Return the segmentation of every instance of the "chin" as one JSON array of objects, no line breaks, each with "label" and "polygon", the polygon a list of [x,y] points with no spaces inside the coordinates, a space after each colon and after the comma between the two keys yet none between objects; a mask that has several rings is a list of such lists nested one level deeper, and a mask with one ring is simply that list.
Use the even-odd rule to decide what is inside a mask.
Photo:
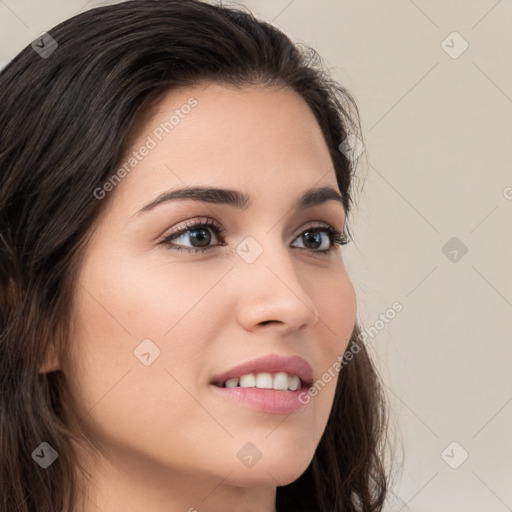
[{"label": "chin", "polygon": [[232,485],[243,488],[252,487],[274,487],[287,485],[298,479],[304,472],[307,468],[308,464],[300,468],[284,468],[278,465],[274,467],[256,469],[256,467],[246,470],[238,470],[233,472],[228,479]]},{"label": "chin", "polygon": [[307,453],[299,447],[295,447],[292,454],[285,453],[283,450],[274,452],[271,456],[263,457],[251,467],[237,466],[230,475],[229,480],[235,485],[242,487],[284,486],[289,484],[296,480],[305,472],[313,457],[314,453]]}]

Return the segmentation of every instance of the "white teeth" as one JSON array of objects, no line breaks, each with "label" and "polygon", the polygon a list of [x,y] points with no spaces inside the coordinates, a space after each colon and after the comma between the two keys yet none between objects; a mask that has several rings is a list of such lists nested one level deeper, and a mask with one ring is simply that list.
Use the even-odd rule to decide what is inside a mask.
[{"label": "white teeth", "polygon": [[273,386],[273,378],[271,374],[269,373],[260,373],[256,375],[256,387],[258,388],[267,389],[271,389]]},{"label": "white teeth", "polygon": [[256,387],[262,389],[288,390],[295,391],[301,387],[301,379],[297,376],[290,376],[284,372],[280,372],[273,374],[265,372],[263,372],[256,374],[249,374],[243,375],[238,378],[230,378],[225,383],[226,388],[242,387],[245,388],[252,388]]},{"label": "white teeth", "polygon": [[290,377],[289,382],[289,389],[293,391],[294,391],[300,388],[301,384],[300,378],[296,376],[292,376],[294,377]]},{"label": "white teeth", "polygon": [[255,374],[248,374],[240,377],[240,387],[248,388],[249,387],[255,387],[256,385],[256,379],[254,375]]},{"label": "white teeth", "polygon": [[237,387],[239,383],[239,379],[237,378],[231,378],[226,381],[225,386],[226,388],[230,388]]},{"label": "white teeth", "polygon": [[273,378],[273,387],[274,389],[283,390],[287,390],[289,386],[289,378],[287,374],[283,372],[282,372],[275,374]]}]

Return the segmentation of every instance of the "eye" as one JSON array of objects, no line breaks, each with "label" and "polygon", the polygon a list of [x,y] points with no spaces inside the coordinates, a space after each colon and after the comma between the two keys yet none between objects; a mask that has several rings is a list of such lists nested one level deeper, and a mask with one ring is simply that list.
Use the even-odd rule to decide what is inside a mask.
[{"label": "eye", "polygon": [[[213,231],[216,236],[221,235],[226,230],[210,219],[206,219],[201,221],[194,221],[188,223],[176,232],[172,232],[165,237],[160,243],[166,245],[168,249],[190,252],[203,252],[212,249],[217,246],[225,246],[225,242],[214,245],[210,245],[212,239],[211,232]],[[337,245],[346,245],[349,241],[345,235],[329,225],[324,225],[320,226],[312,226],[300,233],[295,240],[304,239],[306,246],[299,247],[315,253],[327,254],[335,250]],[[188,238],[193,245],[190,247],[186,247],[180,244],[174,243],[178,240]]]},{"label": "eye", "polygon": [[[331,226],[314,226],[302,232],[297,239],[303,238],[308,246],[313,245],[313,250],[309,247],[303,247],[306,249],[312,250],[312,252],[318,252],[323,254],[327,254],[330,252],[335,250],[337,245],[345,245],[349,242],[346,236]],[[323,237],[321,236],[327,232],[328,237]],[[323,249],[319,249],[319,247],[324,247]]]},{"label": "eye", "polygon": [[[210,219],[205,219],[204,221],[198,222],[193,222],[186,224],[183,228],[176,232],[172,232],[163,239],[161,243],[167,245],[167,249],[180,250],[190,252],[201,252],[212,248],[209,244],[212,238],[209,232],[213,231],[219,235],[223,233],[226,230]],[[185,237],[189,237],[193,244],[198,244],[188,248],[171,242]],[[218,245],[226,245],[224,242]]]}]

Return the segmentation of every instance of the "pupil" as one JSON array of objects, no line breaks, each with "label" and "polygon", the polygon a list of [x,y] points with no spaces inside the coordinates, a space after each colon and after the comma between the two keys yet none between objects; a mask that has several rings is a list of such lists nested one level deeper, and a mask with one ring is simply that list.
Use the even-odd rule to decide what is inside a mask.
[{"label": "pupil", "polygon": [[[208,230],[202,229],[197,229],[191,232],[193,235],[192,238],[193,241],[195,237],[195,241],[204,242],[206,239],[206,243],[202,244],[207,246],[209,244],[211,237],[209,234]],[[199,233],[199,236],[196,235]],[[206,232],[206,237],[205,235]]]},{"label": "pupil", "polygon": [[321,233],[317,232],[306,232],[304,235],[308,243],[309,242],[313,241],[313,243],[317,242],[317,245],[313,248],[318,248],[321,244],[322,240],[321,239]]}]

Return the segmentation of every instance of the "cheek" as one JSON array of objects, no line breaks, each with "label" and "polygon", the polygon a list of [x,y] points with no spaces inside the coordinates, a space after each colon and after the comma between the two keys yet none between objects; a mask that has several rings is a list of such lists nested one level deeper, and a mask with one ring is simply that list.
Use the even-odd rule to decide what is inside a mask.
[{"label": "cheek", "polygon": [[354,328],[356,319],[357,307],[355,290],[347,273],[343,270],[338,278],[333,277],[330,281],[324,292],[319,290],[316,299],[317,306],[318,305],[320,328],[326,332],[324,348],[324,353],[332,359],[331,364],[335,360],[337,356],[345,351]]},{"label": "cheek", "polygon": [[[123,274],[119,268],[103,268],[102,272],[86,269],[81,278],[75,301],[75,323],[71,354],[72,365],[66,371],[77,412],[89,434],[110,444],[136,447],[153,452],[156,457],[164,444],[169,454],[177,451],[168,435],[169,431],[181,432],[183,446],[187,446],[187,436],[194,438],[198,435],[194,425],[204,425],[203,410],[191,399],[187,391],[196,396],[206,358],[208,341],[216,338],[215,325],[210,321],[218,315],[213,309],[219,304],[219,296],[207,293],[219,278],[211,275],[209,279],[192,278],[174,270],[147,272],[134,266],[131,272]],[[152,439],[142,439],[139,432],[152,432]],[[190,419],[190,428],[183,429],[184,418]],[[151,361],[148,366],[143,363],[144,358]]]},{"label": "cheek", "polygon": [[[89,334],[102,337],[106,336],[113,341],[109,345],[119,354],[118,349],[135,348],[137,342],[147,338],[165,346],[173,338],[178,340],[178,345],[173,340],[173,349],[190,347],[190,343],[179,343],[183,338],[183,334],[189,334],[199,344],[201,339],[196,332],[203,333],[208,320],[220,315],[221,302],[215,295],[214,287],[224,273],[221,268],[218,272],[202,272],[199,268],[189,265],[169,264],[161,256],[158,258],[142,258],[124,262],[118,260],[116,265],[104,266],[95,265],[96,268],[84,269],[83,282],[89,293],[81,293],[82,303],[78,306],[82,319],[82,326],[92,326]],[[101,345],[108,351],[108,346]]]},{"label": "cheek", "polygon": [[320,330],[325,334],[321,336],[322,342],[322,350],[318,352],[319,356],[318,365],[319,371],[317,380],[310,389],[310,399],[315,402],[317,408],[321,413],[325,424],[331,409],[340,369],[339,364],[347,347],[355,325],[357,309],[355,290],[347,274],[343,272],[338,279],[333,279],[325,293],[319,294],[317,300],[319,315]]},{"label": "cheek", "polygon": [[[201,376],[209,344],[226,322],[222,312],[222,301],[213,288],[225,271],[203,274],[191,266],[180,269],[176,266],[161,263],[138,265],[136,261],[128,264],[119,259],[111,260],[99,257],[94,265],[92,261],[82,268],[74,306],[75,331],[72,341],[72,360],[79,366],[76,370],[80,376],[80,392],[89,408],[127,372],[132,371],[129,379],[134,381],[133,372],[144,371],[139,380],[144,383],[149,377],[156,390],[168,389],[172,378],[169,373],[188,385],[193,387]],[[70,377],[75,377],[72,370]]]}]

